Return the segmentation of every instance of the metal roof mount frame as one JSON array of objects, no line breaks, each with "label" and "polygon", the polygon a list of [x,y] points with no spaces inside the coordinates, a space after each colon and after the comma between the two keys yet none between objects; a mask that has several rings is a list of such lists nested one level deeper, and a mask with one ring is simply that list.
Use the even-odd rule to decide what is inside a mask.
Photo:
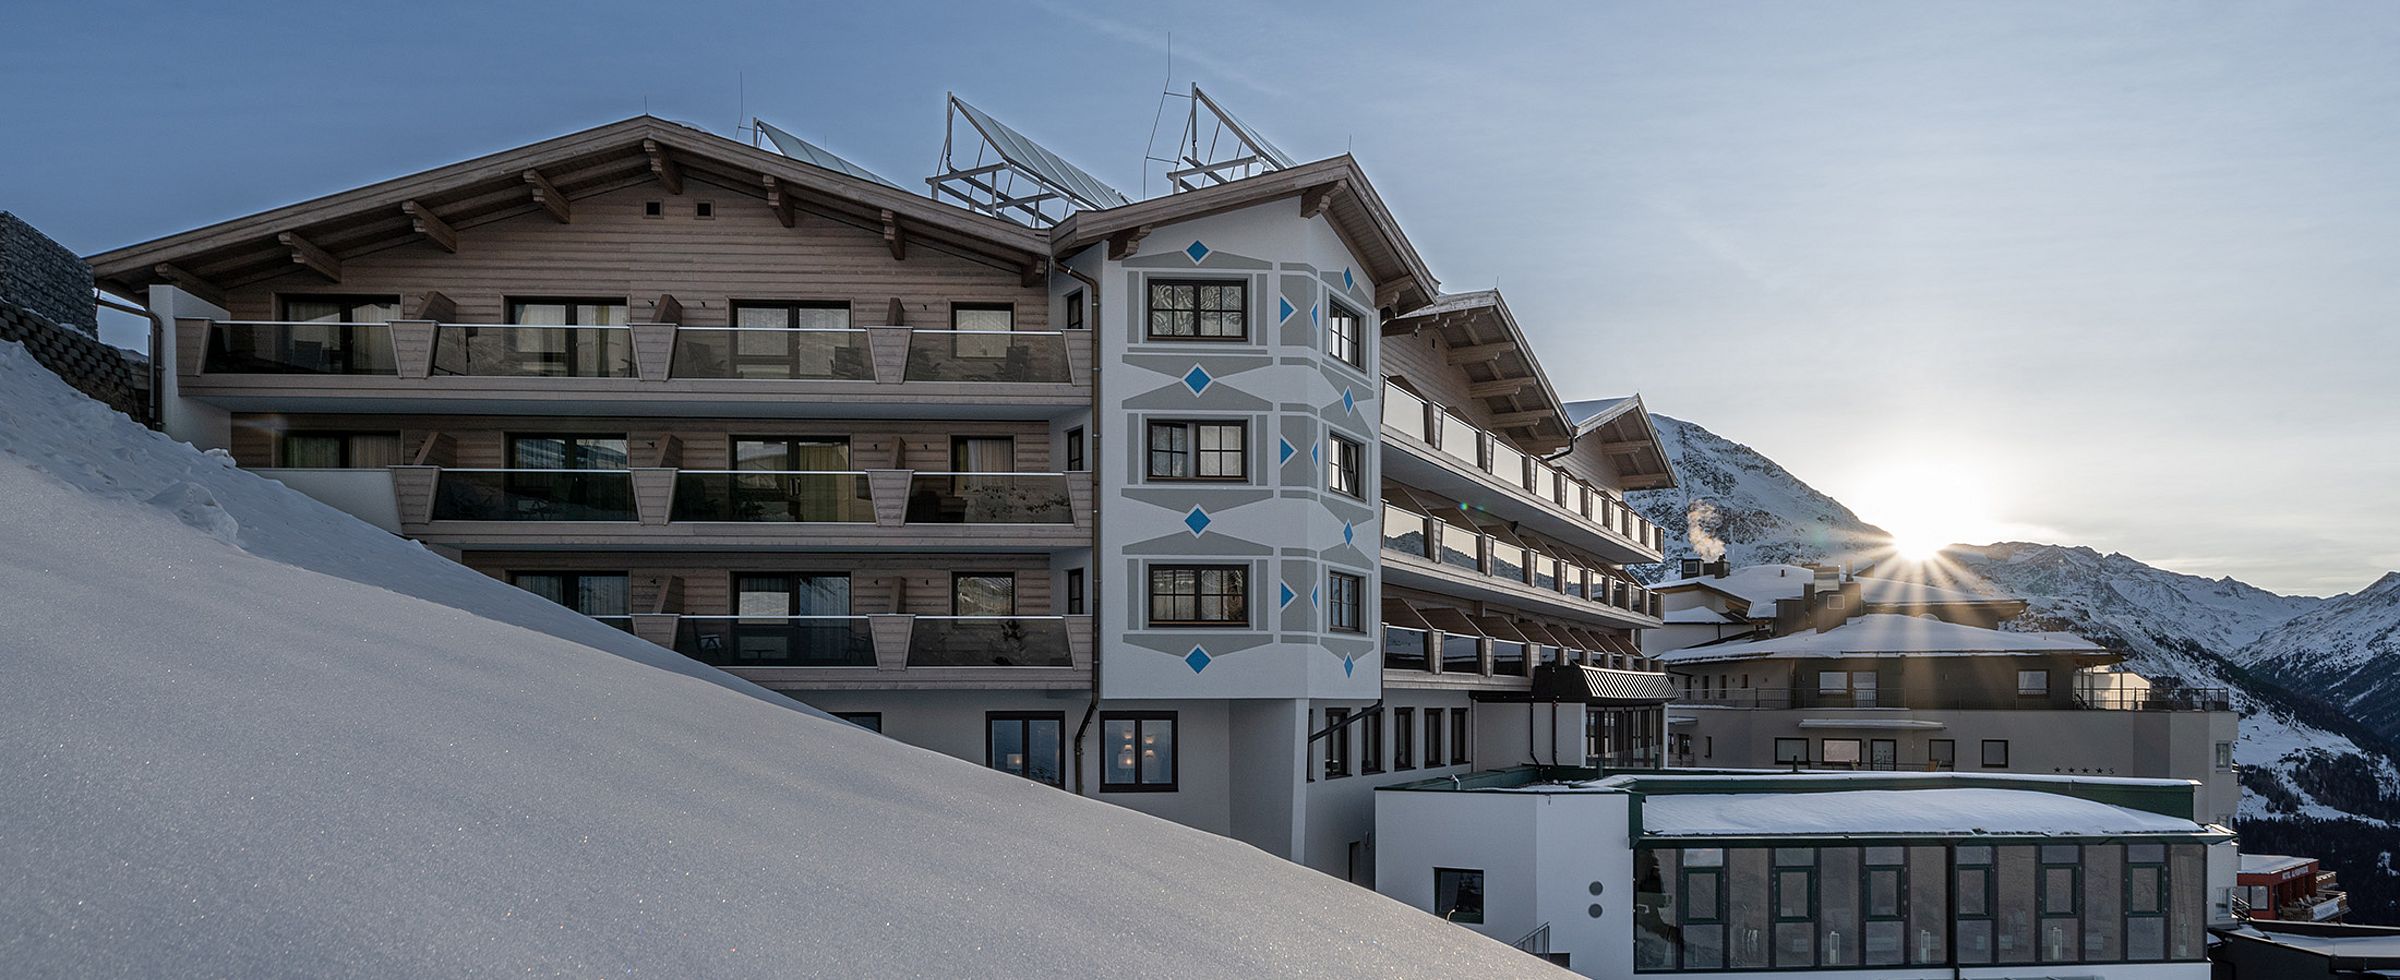
[{"label": "metal roof mount frame", "polygon": [[[949,198],[972,210],[1043,229],[1052,226],[1076,210],[1100,210],[1132,203],[1130,198],[1020,133],[961,100],[953,93],[948,96],[944,141],[939,173],[926,179],[932,199]],[[972,165],[959,166],[956,124],[962,116],[978,141]]]},{"label": "metal roof mount frame", "polygon": [[[1187,121],[1178,151],[1177,168],[1167,174],[1174,192],[1189,191],[1295,166],[1294,159],[1209,97],[1196,83],[1192,84]],[[1207,145],[1202,147],[1204,128]],[[1231,146],[1223,145],[1230,136]]]},{"label": "metal roof mount frame", "polygon": [[849,176],[872,181],[897,189],[903,189],[897,184],[847,160],[817,145],[754,117],[753,122],[754,132],[765,136],[783,156]]}]

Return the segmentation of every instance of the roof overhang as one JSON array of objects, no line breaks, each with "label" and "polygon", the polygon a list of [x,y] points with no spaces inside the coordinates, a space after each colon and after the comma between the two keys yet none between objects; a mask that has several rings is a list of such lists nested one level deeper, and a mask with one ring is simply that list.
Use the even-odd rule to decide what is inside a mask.
[{"label": "roof overhang", "polygon": [[1063,257],[1099,242],[1137,242],[1157,226],[1245,208],[1286,198],[1297,198],[1301,217],[1326,216],[1377,288],[1376,304],[1402,310],[1430,301],[1439,285],[1352,157],[1344,155],[1107,209],[1076,211],[1050,230],[1051,255]]},{"label": "roof overhang", "polygon": [[1515,440],[1538,453],[1552,453],[1571,444],[1574,430],[1561,402],[1523,332],[1497,289],[1438,296],[1423,306],[1408,310],[1383,325],[1384,334],[1416,334],[1430,329],[1440,335],[1456,368],[1466,373],[1472,389],[1490,412],[1494,428],[1508,431]]},{"label": "roof overhang", "polygon": [[1572,437],[1580,447],[1588,448],[1608,458],[1616,468],[1627,490],[1651,490],[1672,488],[1678,485],[1672,462],[1666,453],[1654,423],[1637,393],[1610,403],[1601,410],[1575,423]]},{"label": "roof overhang", "polygon": [[651,116],[637,117],[90,256],[88,260],[101,287],[132,299],[157,282],[219,290],[284,275],[294,269],[304,254],[321,264],[428,239],[454,249],[457,234],[479,225],[544,210],[570,221],[573,200],[656,180],[675,188],[690,178],[760,202],[787,218],[799,210],[883,232],[896,243],[919,244],[1032,276],[1047,260],[1049,252],[1040,231],[930,201],[925,197]]}]

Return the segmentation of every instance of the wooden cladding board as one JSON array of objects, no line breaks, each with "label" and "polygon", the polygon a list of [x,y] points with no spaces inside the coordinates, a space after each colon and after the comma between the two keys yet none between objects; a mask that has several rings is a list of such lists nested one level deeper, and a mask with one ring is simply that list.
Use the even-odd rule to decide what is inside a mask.
[{"label": "wooden cladding board", "polygon": [[[227,290],[225,305],[235,319],[278,319],[278,295],[342,294],[411,296],[435,289],[456,303],[455,323],[505,323],[507,298],[623,298],[633,319],[648,319],[657,296],[672,294],[683,307],[683,323],[699,325],[725,324],[732,300],[796,300],[848,302],[856,325],[881,323],[895,297],[913,326],[947,328],[952,303],[1013,303],[1019,329],[1047,329],[1047,285],[1023,286],[1020,274],[950,255],[925,242],[893,260],[880,227],[870,230],[809,213],[787,229],[758,197],[705,183],[694,175],[679,198],[651,181],[573,201],[573,223],[561,224],[545,213],[530,213],[459,229],[455,254],[422,240],[342,259],[338,283],[303,269]],[[713,203],[714,217],[697,218],[693,206],[701,200]],[[643,216],[648,201],[662,201],[662,217]]]},{"label": "wooden cladding board", "polygon": [[[1421,396],[1487,432],[1495,432],[1494,415],[1483,398],[1471,397],[1469,377],[1462,368],[1448,364],[1445,359],[1447,347],[1436,331],[1429,328],[1415,335],[1401,334],[1381,338],[1379,351],[1384,372],[1410,382]],[[1577,441],[1574,452],[1551,463],[1599,487],[1622,490],[1623,482],[1613,462],[1597,451],[1597,437]]]},{"label": "wooden cladding board", "polygon": [[633,466],[660,464],[662,448],[678,447],[679,467],[698,470],[729,469],[733,437],[842,437],[851,440],[851,469],[908,469],[943,472],[951,468],[951,440],[956,437],[1013,437],[1017,472],[1049,472],[1052,465],[1052,438],[1048,424],[1030,421],[901,420],[748,420],[584,417],[267,414],[236,414],[231,449],[240,465],[257,468],[277,465],[276,447],[282,431],[399,432],[408,454],[436,432],[449,436],[455,450],[445,465],[463,468],[506,468],[507,439],[510,434],[593,433],[626,435]]},{"label": "wooden cladding board", "polygon": [[514,572],[623,572],[630,576],[635,611],[646,611],[671,581],[681,592],[680,612],[697,615],[733,614],[732,582],[737,573],[851,575],[852,614],[901,613],[919,615],[950,615],[953,574],[1013,574],[1018,612],[1023,615],[1058,615],[1047,555],[928,555],[888,556],[868,554],[755,555],[609,554],[515,552],[468,552],[463,561],[470,567],[504,581]]}]

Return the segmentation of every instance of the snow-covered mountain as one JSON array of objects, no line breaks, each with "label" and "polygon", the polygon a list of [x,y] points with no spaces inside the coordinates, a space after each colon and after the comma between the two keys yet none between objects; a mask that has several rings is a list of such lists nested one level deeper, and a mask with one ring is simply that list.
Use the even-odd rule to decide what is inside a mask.
[{"label": "snow-covered mountain", "polygon": [[[2154,678],[2176,678],[2191,686],[2228,688],[2242,717],[2236,760],[2244,767],[2243,831],[2286,847],[2315,847],[2349,877],[2383,879],[2381,895],[2354,895],[2354,901],[2381,902],[2381,917],[2400,917],[2400,878],[2393,877],[2389,843],[2400,821],[2400,649],[2400,574],[2358,594],[2332,600],[2278,595],[2229,578],[2213,580],[2152,567],[2128,556],[2072,546],[2015,542],[1950,548],[1945,562],[1920,567],[1889,561],[1883,532],[1758,452],[1690,422],[1653,415],[1682,485],[1678,489],[1631,494],[1631,503],[1667,531],[1669,557],[1725,552],[1737,566],[1768,562],[1875,564],[1877,575],[2026,598],[2031,607],[2016,627],[2072,631],[2128,653],[2128,666]],[[2346,868],[2333,855],[2353,855],[2358,863]]]},{"label": "snow-covered mountain", "polygon": [[516,589],[136,424],[68,388],[13,343],[0,346],[0,763],[0,959],[8,976],[1352,976],[1564,976],[1539,960],[1357,887],[1226,839],[883,738]]}]

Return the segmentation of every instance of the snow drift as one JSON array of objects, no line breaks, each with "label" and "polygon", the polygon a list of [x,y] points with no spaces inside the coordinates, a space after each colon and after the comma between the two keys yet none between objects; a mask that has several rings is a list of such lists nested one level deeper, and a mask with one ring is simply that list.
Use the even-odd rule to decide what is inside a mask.
[{"label": "snow drift", "polygon": [[1498,976],[1549,970],[1533,958],[1370,893],[1233,842],[887,740],[542,601],[138,426],[67,388],[12,343],[0,350],[0,742],[0,960],[10,975],[1181,976]]}]

